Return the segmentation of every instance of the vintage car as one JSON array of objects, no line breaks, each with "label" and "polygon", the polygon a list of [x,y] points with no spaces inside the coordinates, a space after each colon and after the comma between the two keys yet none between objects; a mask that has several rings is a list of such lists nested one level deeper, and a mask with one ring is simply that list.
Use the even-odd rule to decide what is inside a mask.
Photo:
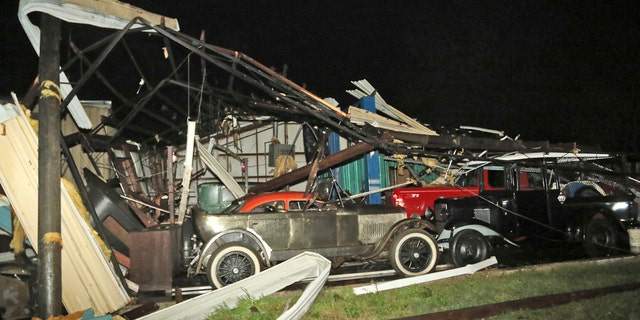
[{"label": "vintage car", "polygon": [[501,183],[494,183],[503,187],[485,191],[473,196],[435,199],[435,225],[438,231],[437,241],[452,264],[458,267],[486,259],[494,247],[505,244],[510,248],[532,243],[550,243],[577,244],[582,246],[586,254],[595,257],[624,253],[629,251],[629,238],[627,230],[638,228],[638,209],[635,196],[626,185],[626,176],[616,172],[594,168],[583,162],[579,167],[571,164],[551,163],[512,164],[498,167],[502,169]]},{"label": "vintage car", "polygon": [[385,205],[347,205],[343,207],[321,201],[301,192],[276,192],[256,195],[234,203],[220,213],[207,212],[198,207],[192,209],[192,220],[195,234],[202,243],[189,267],[189,276],[205,272],[211,285],[219,288],[248,277],[305,251],[316,252],[331,260],[335,268],[346,261],[366,261],[387,258],[399,275],[412,276],[425,274],[433,269],[438,259],[438,252],[434,236],[434,226],[421,219],[406,219],[406,212],[401,208]]}]

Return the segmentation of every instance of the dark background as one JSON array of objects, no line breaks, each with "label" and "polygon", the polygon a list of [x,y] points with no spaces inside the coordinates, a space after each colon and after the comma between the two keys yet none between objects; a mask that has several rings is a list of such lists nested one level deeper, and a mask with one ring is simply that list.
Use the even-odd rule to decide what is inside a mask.
[{"label": "dark background", "polygon": [[[286,76],[321,97],[335,97],[343,107],[356,101],[344,91],[355,88],[349,81],[367,79],[390,104],[425,123],[433,125],[467,125],[502,130],[511,137],[520,135],[521,139],[598,144],[606,151],[639,152],[638,123],[640,119],[640,1],[364,1],[360,0],[290,1],[231,0],[225,1],[138,1],[128,2],[150,11],[178,19],[183,33],[197,37],[203,29],[208,43],[243,52],[263,64],[281,71],[287,66]],[[3,7],[0,95],[5,97],[11,91],[23,95],[37,72],[37,58],[17,19],[18,1],[12,1]]]}]

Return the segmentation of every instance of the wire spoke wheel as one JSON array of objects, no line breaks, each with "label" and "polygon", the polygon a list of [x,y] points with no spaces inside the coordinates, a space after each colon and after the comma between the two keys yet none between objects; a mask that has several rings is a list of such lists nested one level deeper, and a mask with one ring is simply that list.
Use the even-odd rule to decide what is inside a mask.
[{"label": "wire spoke wheel", "polygon": [[211,284],[217,288],[223,287],[254,275],[261,271],[261,265],[257,254],[251,249],[244,244],[240,243],[231,243],[223,246],[214,252],[209,260],[207,275]]},{"label": "wire spoke wheel", "polygon": [[435,240],[429,234],[422,230],[418,229],[409,229],[397,236],[392,245],[391,252],[391,263],[394,269],[400,274],[406,276],[413,276],[425,274],[434,268],[437,261],[437,249]]}]

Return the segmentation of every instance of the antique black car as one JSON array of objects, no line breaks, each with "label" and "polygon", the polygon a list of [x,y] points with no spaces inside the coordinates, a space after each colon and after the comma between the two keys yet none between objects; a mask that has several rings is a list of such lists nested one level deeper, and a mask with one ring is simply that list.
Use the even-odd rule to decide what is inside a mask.
[{"label": "antique black car", "polygon": [[276,192],[257,195],[233,204],[220,213],[207,212],[197,207],[192,209],[192,220],[195,233],[202,244],[188,269],[190,275],[206,273],[211,284],[219,288],[248,277],[305,251],[316,252],[331,260],[335,268],[346,261],[363,261],[387,258],[399,275],[414,276],[428,273],[435,267],[438,257],[433,225],[423,220],[406,218],[406,212],[401,208],[385,205],[347,205],[343,207],[332,203],[325,203],[301,192]]},{"label": "antique black car", "polygon": [[637,208],[634,195],[625,185],[627,177],[610,171],[576,166],[543,163],[539,164],[503,164],[495,167],[502,172],[502,179],[496,179],[496,188],[473,196],[454,198],[443,198],[435,201],[435,223],[439,234],[437,238],[438,243],[452,263],[457,267],[487,259],[493,247],[503,244],[517,246],[527,240],[542,239],[556,242],[581,244],[590,256],[603,256],[628,251],[629,242],[627,230],[638,227]]}]

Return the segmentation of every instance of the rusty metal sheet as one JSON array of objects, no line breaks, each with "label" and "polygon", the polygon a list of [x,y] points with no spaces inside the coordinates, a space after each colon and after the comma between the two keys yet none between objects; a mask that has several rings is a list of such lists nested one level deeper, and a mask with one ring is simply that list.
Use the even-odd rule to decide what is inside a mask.
[{"label": "rusty metal sheet", "polygon": [[180,269],[181,245],[181,225],[175,225],[158,228],[152,228],[130,233],[129,236],[131,241],[130,250],[130,255],[131,267],[129,271],[131,280],[139,285],[139,291],[171,291],[173,278]]}]

